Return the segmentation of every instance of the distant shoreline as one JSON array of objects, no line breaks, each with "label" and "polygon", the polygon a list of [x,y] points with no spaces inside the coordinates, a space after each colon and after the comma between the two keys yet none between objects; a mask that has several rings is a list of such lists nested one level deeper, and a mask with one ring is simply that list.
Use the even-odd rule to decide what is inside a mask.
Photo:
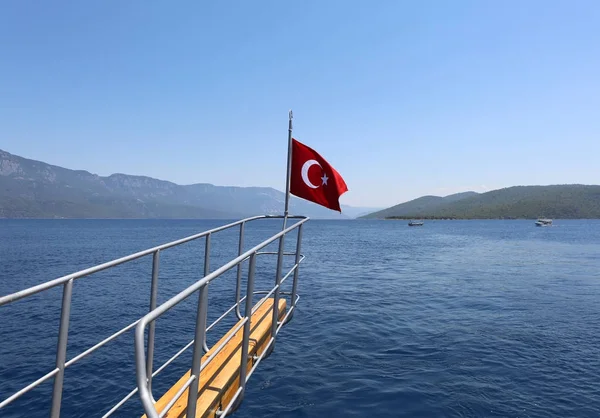
[{"label": "distant shoreline", "polygon": [[[372,220],[376,220],[434,220],[448,220],[452,221],[457,220],[532,220],[534,221],[540,218],[524,218],[509,217],[487,218],[467,218],[457,217],[453,218],[445,217],[388,217],[384,218],[376,218]],[[557,219],[564,220],[599,220],[600,218],[551,218],[555,220]]]},{"label": "distant shoreline", "polygon": [[[63,218],[9,217],[0,217],[0,221],[8,220],[15,221],[21,220],[26,221],[96,221],[200,221],[235,222],[243,218]],[[401,217],[373,218],[369,219],[361,218],[337,219],[309,217],[311,221],[334,221],[338,222],[365,221],[408,221],[412,220],[435,221],[490,221],[495,220],[534,221],[540,218],[454,218],[442,217],[438,218],[424,217]],[[600,218],[561,218],[551,218],[555,221],[560,220],[600,220]],[[282,219],[280,218],[272,218],[275,219]]]},{"label": "distant shoreline", "polygon": [[572,184],[568,185],[532,186],[515,186],[491,191],[484,193],[466,192],[442,197],[428,195],[364,216],[373,219],[527,219],[536,219],[540,217],[545,217],[559,219],[600,219],[600,185],[591,185]]}]

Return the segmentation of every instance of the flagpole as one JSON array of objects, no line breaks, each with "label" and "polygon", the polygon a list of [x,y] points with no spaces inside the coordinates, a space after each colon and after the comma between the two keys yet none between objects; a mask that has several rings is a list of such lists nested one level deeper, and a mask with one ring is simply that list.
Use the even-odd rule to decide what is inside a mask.
[{"label": "flagpole", "polygon": [[283,228],[285,229],[289,212],[290,188],[291,169],[292,155],[292,124],[293,114],[291,109],[289,112],[288,141],[288,148],[287,165],[286,186],[284,215],[284,219]]}]

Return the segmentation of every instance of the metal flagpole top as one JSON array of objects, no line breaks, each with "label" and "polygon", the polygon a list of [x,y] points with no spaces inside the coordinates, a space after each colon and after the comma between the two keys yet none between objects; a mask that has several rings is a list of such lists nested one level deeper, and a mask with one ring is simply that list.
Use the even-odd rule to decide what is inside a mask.
[{"label": "metal flagpole top", "polygon": [[292,125],[293,113],[290,108],[288,115],[289,115],[288,138],[288,152],[287,159],[286,182],[286,193],[285,200],[284,217],[283,228],[285,229],[287,219],[289,211],[290,189],[291,167],[292,141],[292,131],[293,127]]}]

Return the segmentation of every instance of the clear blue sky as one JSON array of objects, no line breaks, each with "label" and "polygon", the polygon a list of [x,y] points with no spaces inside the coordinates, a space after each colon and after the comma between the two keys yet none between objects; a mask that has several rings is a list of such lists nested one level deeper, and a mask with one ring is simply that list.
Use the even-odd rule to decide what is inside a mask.
[{"label": "clear blue sky", "polygon": [[387,206],[425,194],[444,194],[471,189],[479,191],[519,184],[600,183],[600,1],[292,1],[231,1],[227,2],[122,0],[48,2],[7,0],[0,3],[0,148],[26,157],[106,175],[116,172],[146,175],[181,183],[209,182],[219,185],[261,185],[284,189],[288,108],[295,112],[295,137],[320,152],[344,177],[350,190],[342,199],[342,203],[365,206]]}]

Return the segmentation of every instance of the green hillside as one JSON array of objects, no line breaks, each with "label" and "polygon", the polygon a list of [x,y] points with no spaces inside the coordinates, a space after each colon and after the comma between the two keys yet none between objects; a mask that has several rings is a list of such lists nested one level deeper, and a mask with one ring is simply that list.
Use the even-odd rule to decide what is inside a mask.
[{"label": "green hillside", "polygon": [[474,192],[465,192],[444,197],[434,196],[424,196],[405,203],[400,204],[386,209],[363,216],[366,219],[375,219],[393,217],[400,217],[404,216],[409,217],[413,216],[418,213],[430,213],[444,205],[470,197],[478,195]]},{"label": "green hillside", "polygon": [[472,193],[457,199],[440,198],[433,196],[427,196],[367,215],[365,218],[377,219],[390,218],[408,219],[412,218],[435,219],[445,218],[458,219],[497,219],[501,218],[530,219],[545,217],[564,219],[591,218],[600,218],[600,186],[592,185],[553,185],[551,186],[517,186],[492,191],[480,194]]}]

